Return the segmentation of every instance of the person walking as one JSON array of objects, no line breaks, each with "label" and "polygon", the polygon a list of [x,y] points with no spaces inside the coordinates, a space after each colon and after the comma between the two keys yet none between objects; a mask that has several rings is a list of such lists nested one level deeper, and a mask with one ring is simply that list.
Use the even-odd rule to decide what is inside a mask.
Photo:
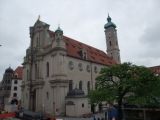
[{"label": "person walking", "polygon": [[109,103],[108,109],[106,113],[105,111],[105,120],[118,120],[118,113],[117,109],[113,106],[113,103]]}]

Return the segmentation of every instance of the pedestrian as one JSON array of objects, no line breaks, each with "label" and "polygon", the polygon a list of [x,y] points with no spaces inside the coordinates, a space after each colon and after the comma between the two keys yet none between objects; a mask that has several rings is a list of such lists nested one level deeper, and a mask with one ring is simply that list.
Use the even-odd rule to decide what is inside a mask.
[{"label": "pedestrian", "polygon": [[105,118],[108,118],[105,120],[118,120],[118,113],[117,109],[113,106],[113,103],[109,103],[108,109],[106,113],[105,111]]},{"label": "pedestrian", "polygon": [[94,114],[93,116],[93,120],[96,120],[96,118]]}]

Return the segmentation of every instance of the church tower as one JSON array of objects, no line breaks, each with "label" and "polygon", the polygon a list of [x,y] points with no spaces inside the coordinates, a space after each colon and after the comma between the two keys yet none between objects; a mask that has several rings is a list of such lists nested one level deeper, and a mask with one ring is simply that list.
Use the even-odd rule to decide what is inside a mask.
[{"label": "church tower", "polygon": [[111,23],[111,18],[108,14],[107,22],[108,21],[104,26],[106,39],[107,51],[108,55],[112,58],[119,64],[121,63],[120,56],[120,52],[118,43],[117,34],[116,26],[112,21]]}]

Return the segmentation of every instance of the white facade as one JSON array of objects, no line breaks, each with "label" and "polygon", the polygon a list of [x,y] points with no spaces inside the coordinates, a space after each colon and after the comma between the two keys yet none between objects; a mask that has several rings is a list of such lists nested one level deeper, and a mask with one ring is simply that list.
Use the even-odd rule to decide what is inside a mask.
[{"label": "white facade", "polygon": [[17,99],[19,102],[21,99],[21,93],[22,95],[21,90],[22,80],[20,79],[12,79],[11,87],[11,91],[9,99],[9,104],[13,99]]},{"label": "white facade", "polygon": [[[22,104],[26,109],[30,109],[36,111],[41,111],[49,114],[60,115],[66,115],[66,108],[67,97],[67,93],[76,88],[84,92],[84,95],[87,95],[89,90],[95,89],[95,80],[99,73],[101,69],[108,66],[116,63],[114,60],[107,56],[104,52],[92,47],[79,42],[67,37],[63,36],[63,32],[59,27],[55,32],[49,31],[49,25],[39,20],[38,19],[34,26],[30,28],[31,45],[26,51],[26,55],[24,59],[23,67],[24,67],[23,71],[22,94]],[[77,107],[81,108],[76,113],[77,116],[90,113],[90,106],[87,98],[82,97],[78,98],[72,98]],[[80,103],[83,101],[86,107],[87,106],[86,112]],[[71,113],[67,113],[72,117]]]}]

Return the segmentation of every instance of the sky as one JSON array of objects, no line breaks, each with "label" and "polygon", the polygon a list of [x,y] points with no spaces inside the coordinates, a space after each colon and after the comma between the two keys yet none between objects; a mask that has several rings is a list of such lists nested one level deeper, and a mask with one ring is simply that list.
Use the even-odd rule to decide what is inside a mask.
[{"label": "sky", "polygon": [[160,17],[159,13],[160,9],[160,0],[0,0],[0,46],[0,66],[0,80],[2,79],[5,69],[11,66],[11,68],[16,69],[17,66],[21,66],[23,62],[23,58],[26,54],[26,50],[29,46],[30,42],[29,31],[29,27],[34,25],[40,14],[40,20],[50,24],[50,29],[54,31],[56,30],[59,24],[64,33],[64,35],[72,38],[97,48],[101,50],[106,51],[106,46],[104,30],[104,26],[107,22],[108,12],[117,27],[118,40],[120,49],[121,59],[122,62],[131,62],[137,65],[143,65],[148,67],[160,65],[160,56],[159,52],[160,48]]}]

